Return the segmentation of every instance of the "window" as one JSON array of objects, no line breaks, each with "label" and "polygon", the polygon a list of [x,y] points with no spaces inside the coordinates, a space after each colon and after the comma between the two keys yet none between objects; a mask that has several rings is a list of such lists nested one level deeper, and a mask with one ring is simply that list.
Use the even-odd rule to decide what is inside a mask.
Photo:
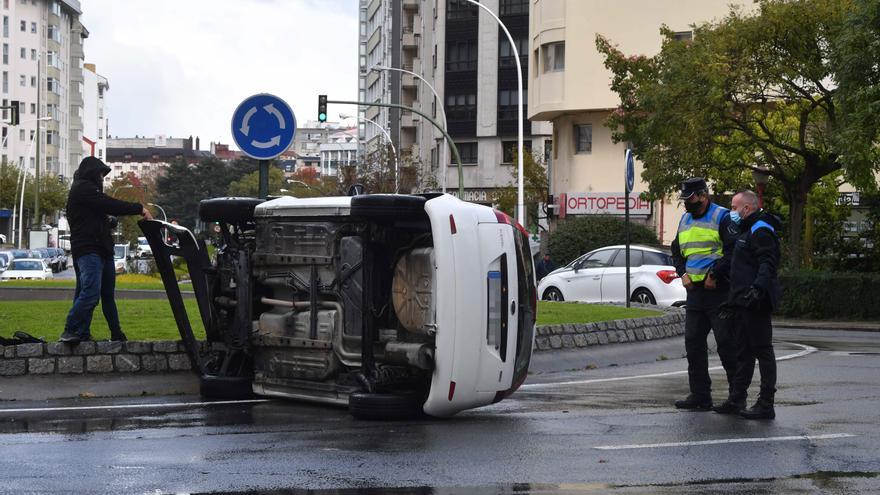
[{"label": "window", "polygon": [[446,66],[446,70],[450,72],[477,70],[477,61],[478,51],[476,41],[466,41],[464,42],[455,42],[447,44]]},{"label": "window", "polygon": [[98,129],[98,137],[99,139],[103,138],[103,129]]},{"label": "window", "polygon": [[27,21],[22,20],[21,22],[20,20],[20,29],[22,32],[26,32],[27,30]]},{"label": "window", "polygon": [[582,262],[580,267],[581,269],[588,268],[594,268],[605,267],[609,265],[612,257],[615,254],[616,250],[612,249],[604,249],[590,255]]},{"label": "window", "polygon": [[[516,120],[518,113],[518,98],[519,94],[518,90],[499,90],[498,111],[498,120]],[[523,89],[523,97],[524,113],[523,117],[526,118],[527,111],[526,106],[528,100],[527,89]]]},{"label": "window", "polygon": [[30,79],[30,86],[32,87],[36,87],[36,76],[31,76]]},{"label": "window", "polygon": [[59,2],[57,1],[52,1],[50,4],[50,11],[51,13],[56,15],[57,16],[61,16],[61,7]]},{"label": "window", "polygon": [[676,32],[673,36],[674,40],[679,41],[691,41],[693,38],[693,32],[691,31],[683,31],[681,32]]},{"label": "window", "polygon": [[30,130],[29,133],[29,140],[33,140],[35,135],[35,130]]},{"label": "window", "polygon": [[477,19],[478,15],[478,7],[475,6],[464,0],[448,0],[447,7],[447,19]]},{"label": "window", "polygon": [[37,23],[35,22],[31,22],[31,33],[37,33]]},{"label": "window", "polygon": [[62,43],[61,39],[61,35],[60,31],[58,27],[50,24],[48,27],[47,35],[48,39],[51,39],[59,43]]},{"label": "window", "polygon": [[9,16],[3,16],[3,36],[7,38],[9,37],[9,27],[10,23],[9,20]]},{"label": "window", "polygon": [[48,78],[47,79],[47,87],[48,91],[52,92],[60,96],[61,92],[60,86],[57,80],[51,77],[50,77]]},{"label": "window", "polygon": [[[642,256],[643,251],[631,248],[630,251],[630,267],[638,267],[642,265],[643,255]],[[614,267],[626,267],[626,249],[619,249],[611,266]]]},{"label": "window", "polygon": [[4,42],[3,47],[3,52],[2,56],[3,58],[2,60],[3,64],[8,65],[9,61],[9,44]]},{"label": "window", "polygon": [[[499,67],[506,68],[516,68],[516,63],[513,52],[509,40],[504,36],[499,45]],[[515,46],[519,54],[521,62],[521,65],[527,66],[528,48],[528,39],[523,38],[521,39],[515,39]]]},{"label": "window", "polygon": [[644,254],[643,265],[650,265],[673,266],[673,264],[670,256],[664,253],[660,253],[651,251],[645,251]]},{"label": "window", "polygon": [[20,141],[25,141],[25,131],[24,129],[20,129],[20,136],[19,134]]},{"label": "window", "polygon": [[22,86],[23,87],[27,85],[27,77],[24,75],[20,75],[20,86]]},{"label": "window", "polygon": [[545,73],[565,70],[565,42],[558,42],[556,43],[550,43],[542,46],[543,56],[543,72]]},{"label": "window", "polygon": [[[508,164],[512,164],[518,148],[517,141],[502,141],[503,153],[503,163]],[[523,146],[525,155],[531,153],[532,148],[532,144],[529,140],[524,140]]]},{"label": "window", "polygon": [[3,71],[2,76],[2,89],[3,93],[8,93],[9,89],[9,74],[7,71]]},{"label": "window", "polygon": [[36,115],[34,114],[38,113],[36,111],[36,105],[35,103],[31,103],[30,106],[30,114]]},{"label": "window", "polygon": [[20,58],[22,59],[26,59],[27,49],[23,47],[20,50]]},{"label": "window", "polygon": [[590,153],[592,149],[592,124],[580,124],[575,126],[575,135],[576,153]]},{"label": "window", "polygon": [[447,117],[451,120],[463,120],[470,121],[476,119],[476,94],[462,95],[453,95],[446,96],[446,109]]},{"label": "window", "polygon": [[528,14],[528,0],[501,0],[500,9],[500,15],[504,16],[507,15],[519,15]]},{"label": "window", "polygon": [[478,143],[474,142],[468,143],[455,143],[458,149],[462,164],[474,164],[478,163]]},{"label": "window", "polygon": [[103,159],[103,151],[102,149],[98,149],[98,157],[99,159]]},{"label": "window", "polygon": [[31,49],[31,60],[36,61],[37,57],[37,53],[36,49]]}]

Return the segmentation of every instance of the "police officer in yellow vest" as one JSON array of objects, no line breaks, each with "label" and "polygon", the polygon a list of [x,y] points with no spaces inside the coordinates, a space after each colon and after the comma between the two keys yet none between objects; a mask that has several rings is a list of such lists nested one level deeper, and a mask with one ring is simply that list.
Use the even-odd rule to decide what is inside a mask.
[{"label": "police officer in yellow vest", "polygon": [[711,384],[708,369],[708,348],[707,341],[709,330],[714,331],[718,354],[727,375],[728,393],[736,370],[736,343],[729,320],[719,318],[720,307],[728,297],[731,258],[736,238],[736,229],[731,226],[729,210],[710,201],[706,180],[697,177],[686,180],[681,184],[681,198],[687,211],[680,221],[677,235],[672,244],[672,257],[677,271],[687,292],[685,328],[685,344],[688,363],[688,373],[690,393],[686,398],[675,402],[676,408],[689,410],[708,411],[712,409]]}]

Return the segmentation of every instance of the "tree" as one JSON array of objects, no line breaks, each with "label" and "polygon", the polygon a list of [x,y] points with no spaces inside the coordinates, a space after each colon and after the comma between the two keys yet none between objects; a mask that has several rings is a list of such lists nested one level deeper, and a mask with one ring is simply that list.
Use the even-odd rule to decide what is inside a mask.
[{"label": "tree", "polygon": [[[248,197],[259,197],[259,171],[255,171],[228,185],[227,195],[231,196]],[[268,194],[276,196],[283,194],[280,190],[284,184],[284,179],[283,172],[278,168],[269,166],[268,189]]]},{"label": "tree", "polygon": [[[526,150],[523,162],[524,186],[524,205],[527,215],[527,225],[538,226],[538,204],[546,201],[548,192],[548,182],[546,169],[543,164],[536,160],[533,155]],[[498,209],[516,218],[515,213],[518,201],[518,167],[514,166],[509,168],[511,179],[507,186],[497,190],[494,200]],[[512,163],[518,163],[517,151],[513,152]]]},{"label": "tree", "polygon": [[[145,183],[132,172],[129,172],[121,177],[113,180],[109,186],[105,188],[105,193],[109,196],[123,201],[139,203],[143,205],[152,202],[152,195]],[[131,215],[118,217],[118,225],[116,231],[120,236],[114,236],[114,242],[119,243],[125,243],[136,246],[138,237],[143,235],[137,223],[142,217],[138,215]]]},{"label": "tree", "polygon": [[851,14],[852,0],[762,0],[755,15],[745,15],[734,8],[723,20],[694,27],[692,41],[679,41],[668,27],[661,28],[664,40],[657,56],[626,56],[601,35],[595,42],[613,76],[612,87],[622,102],[607,122],[616,142],[631,142],[636,156],[645,163],[644,179],[648,182],[651,195],[657,197],[673,191],[682,179],[698,174],[714,180],[716,190],[732,190],[749,184],[752,171],[767,171],[772,180],[778,182],[788,204],[788,232],[790,261],[795,268],[801,265],[804,215],[809,192],[822,178],[845,168],[850,177],[864,176],[869,165],[864,161],[847,161],[842,133],[838,89],[831,83],[836,77],[831,61],[835,59],[834,44],[844,30],[844,20]]},{"label": "tree", "polygon": [[[611,245],[625,244],[625,221],[619,217],[599,215],[586,215],[568,219],[560,223],[557,229],[549,237],[549,248],[555,260],[563,265],[592,250]],[[658,245],[659,241],[653,230],[643,225],[632,223],[630,227],[630,239],[632,244]]]},{"label": "tree", "polygon": [[228,164],[214,158],[208,158],[196,164],[188,164],[182,159],[174,161],[156,181],[158,193],[156,202],[164,208],[169,218],[177,219],[181,225],[191,227],[196,224],[199,202],[203,199],[226,196],[230,183],[239,180],[246,174],[256,169],[256,164],[250,159],[241,159]]}]

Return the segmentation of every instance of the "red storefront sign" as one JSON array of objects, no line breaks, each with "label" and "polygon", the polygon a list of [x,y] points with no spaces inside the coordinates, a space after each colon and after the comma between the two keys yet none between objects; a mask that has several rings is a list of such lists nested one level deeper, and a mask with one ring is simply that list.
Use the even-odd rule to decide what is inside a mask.
[{"label": "red storefront sign", "polygon": [[[570,193],[559,195],[560,207],[560,217],[563,218],[567,215],[624,215],[626,207],[624,193]],[[640,198],[638,192],[633,192],[629,198],[630,215],[649,216],[652,212],[652,202]]]}]

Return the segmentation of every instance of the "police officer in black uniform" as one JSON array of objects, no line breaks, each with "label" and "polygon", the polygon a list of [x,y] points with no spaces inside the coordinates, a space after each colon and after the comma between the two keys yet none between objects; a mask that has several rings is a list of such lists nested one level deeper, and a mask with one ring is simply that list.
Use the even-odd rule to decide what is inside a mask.
[{"label": "police officer in black uniform", "polygon": [[[774,401],[777,373],[772,338],[771,312],[779,303],[781,290],[776,271],[780,261],[780,250],[778,234],[779,219],[760,210],[757,196],[751,191],[743,191],[734,196],[731,211],[731,221],[739,226],[730,271],[730,288],[728,300],[722,309],[721,318],[732,322],[738,343],[737,364],[730,395],[726,401],[713,409],[720,414],[738,414],[747,419],[775,419]],[[759,397],[754,405],[748,409],[744,409],[748,390],[753,377],[756,359],[759,366],[761,380]]]},{"label": "police officer in black uniform", "polygon": [[710,200],[706,181],[698,177],[685,180],[681,185],[681,198],[687,212],[681,219],[676,237],[671,246],[673,262],[687,292],[685,324],[685,345],[688,364],[689,396],[675,402],[675,408],[696,411],[708,411],[712,408],[711,383],[708,368],[708,333],[713,330],[717,346],[717,351],[727,375],[728,389],[736,369],[736,343],[730,331],[729,322],[719,319],[719,308],[727,300],[730,262],[736,230],[732,228],[728,210]]}]

